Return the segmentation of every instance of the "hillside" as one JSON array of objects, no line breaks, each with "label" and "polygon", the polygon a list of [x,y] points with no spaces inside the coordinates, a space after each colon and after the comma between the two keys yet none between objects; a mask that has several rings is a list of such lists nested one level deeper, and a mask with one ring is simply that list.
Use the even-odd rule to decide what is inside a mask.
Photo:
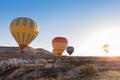
[{"label": "hillside", "polygon": [[[54,80],[53,78],[55,78],[55,80],[61,80],[64,78],[65,78],[64,80],[80,80],[84,79],[89,80],[101,80],[101,79],[104,73],[105,74],[104,77],[107,78],[108,78],[109,75],[113,76],[112,73],[114,73],[114,75],[115,79],[111,78],[111,79],[115,80],[119,80],[119,76],[118,75],[120,70],[119,65],[120,67],[120,57],[94,57],[76,56],[70,56],[72,57],[66,56],[62,56],[59,58],[53,55],[54,54],[44,49],[40,48],[35,49],[31,47],[26,48],[24,51],[24,53],[20,53],[19,48],[17,47],[0,47],[0,80],[48,80],[49,77],[49,80]],[[89,73],[89,72],[93,71],[89,75],[93,74],[95,71],[95,75],[91,77],[89,76],[86,77],[86,76],[82,74],[86,72]],[[107,76],[107,71],[110,74],[108,75]],[[115,78],[115,73],[117,73],[116,77]],[[82,67],[83,69],[83,73],[82,72]],[[58,78],[59,78],[61,79],[57,79]],[[84,70],[85,67],[85,71]],[[108,79],[104,79],[106,80]],[[110,80],[109,78],[108,80]]]},{"label": "hillside", "polygon": [[8,59],[17,58],[21,59],[19,58],[26,59],[36,59],[40,58],[38,59],[43,58],[50,58],[54,57],[52,53],[48,51],[41,48],[37,49],[35,49],[31,47],[30,47],[26,49],[24,49],[24,53],[21,53],[19,47],[0,47],[0,59]]}]

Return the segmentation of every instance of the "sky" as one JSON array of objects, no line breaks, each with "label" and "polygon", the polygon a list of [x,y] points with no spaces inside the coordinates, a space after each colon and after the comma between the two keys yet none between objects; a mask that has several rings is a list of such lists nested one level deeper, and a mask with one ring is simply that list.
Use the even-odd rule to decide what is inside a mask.
[{"label": "sky", "polygon": [[[75,49],[73,56],[116,56],[120,55],[120,27],[120,0],[0,0],[0,35],[0,45],[3,46],[18,46],[18,45],[12,36],[10,32],[10,24],[12,20],[18,17],[27,17],[32,19],[36,21],[40,29],[40,33],[39,34],[36,38],[29,46],[36,48],[42,48],[52,52],[53,47],[52,46],[52,39],[59,36],[64,37],[68,39],[68,46],[73,46]],[[107,44],[111,45],[107,48],[109,50],[108,55],[103,49],[103,44]],[[63,55],[68,55],[66,51],[64,51]]]}]

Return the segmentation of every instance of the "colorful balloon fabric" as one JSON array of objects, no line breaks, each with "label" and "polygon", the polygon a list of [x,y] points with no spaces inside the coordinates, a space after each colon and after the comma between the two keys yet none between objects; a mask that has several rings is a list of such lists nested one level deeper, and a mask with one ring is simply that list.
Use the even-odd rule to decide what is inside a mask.
[{"label": "colorful balloon fabric", "polygon": [[52,45],[54,49],[54,51],[57,55],[61,56],[59,55],[63,55],[62,54],[66,48],[68,43],[67,39],[63,37],[55,37],[52,41]]},{"label": "colorful balloon fabric", "polygon": [[110,45],[107,44],[103,45],[103,49],[107,54],[109,52],[108,48],[109,46]]},{"label": "colorful balloon fabric", "polygon": [[70,56],[73,52],[74,50],[74,48],[72,46],[68,46],[66,50]]},{"label": "colorful balloon fabric", "polygon": [[21,50],[21,51],[25,48],[35,39],[39,32],[39,27],[38,27],[36,22],[33,20],[29,18],[21,17],[15,19],[11,22],[10,27],[10,31],[12,35],[17,42]]}]

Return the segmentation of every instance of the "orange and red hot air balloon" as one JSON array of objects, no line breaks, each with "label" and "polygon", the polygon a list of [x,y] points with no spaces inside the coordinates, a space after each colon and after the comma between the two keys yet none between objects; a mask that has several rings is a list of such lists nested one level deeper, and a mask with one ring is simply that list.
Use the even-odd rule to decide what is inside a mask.
[{"label": "orange and red hot air balloon", "polygon": [[52,45],[54,49],[54,51],[57,55],[61,56],[65,49],[66,49],[68,42],[66,38],[62,37],[55,37],[52,41]]}]

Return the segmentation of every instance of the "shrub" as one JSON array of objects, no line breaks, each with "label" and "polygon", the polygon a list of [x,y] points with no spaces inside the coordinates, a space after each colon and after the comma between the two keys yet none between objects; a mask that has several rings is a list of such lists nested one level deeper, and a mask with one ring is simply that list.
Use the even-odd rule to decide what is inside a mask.
[{"label": "shrub", "polygon": [[88,77],[89,77],[97,73],[98,71],[98,69],[96,65],[92,64],[86,64],[84,65],[83,65],[79,67],[81,76]]}]

